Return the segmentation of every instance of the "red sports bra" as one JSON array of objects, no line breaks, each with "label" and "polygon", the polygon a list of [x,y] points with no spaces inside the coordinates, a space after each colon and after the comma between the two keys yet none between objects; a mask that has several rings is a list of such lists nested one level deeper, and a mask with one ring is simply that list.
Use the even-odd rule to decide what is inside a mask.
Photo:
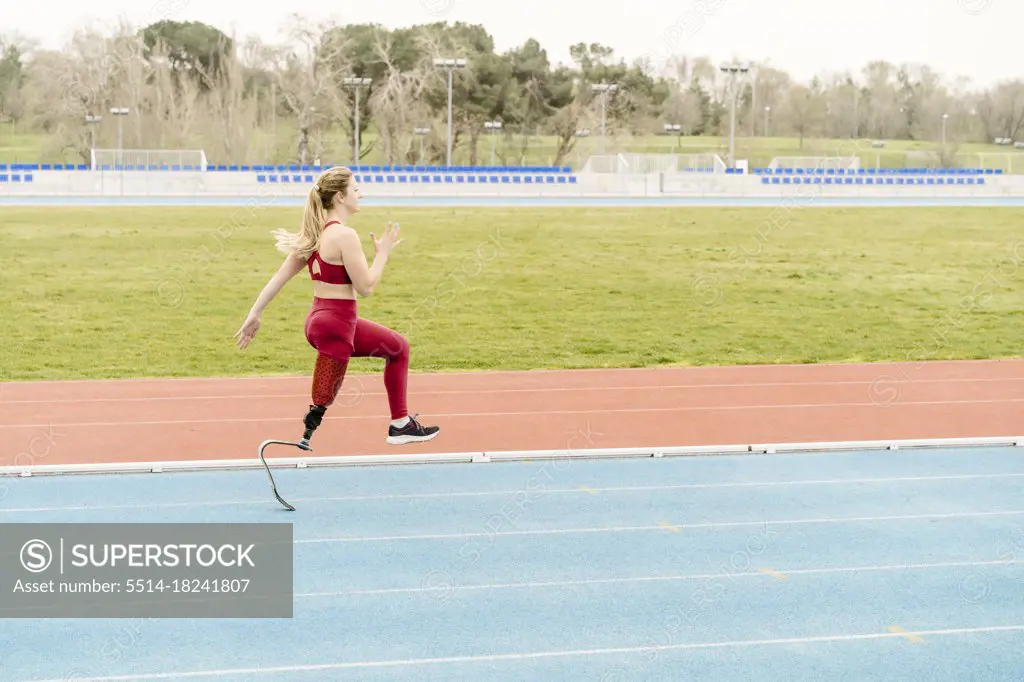
[{"label": "red sports bra", "polygon": [[[344,266],[325,262],[320,256],[318,252],[314,251],[307,260],[307,266],[312,280],[317,281],[321,281],[331,284],[351,284],[351,281]],[[325,224],[325,229],[333,224],[341,224],[337,221],[332,221]]]}]

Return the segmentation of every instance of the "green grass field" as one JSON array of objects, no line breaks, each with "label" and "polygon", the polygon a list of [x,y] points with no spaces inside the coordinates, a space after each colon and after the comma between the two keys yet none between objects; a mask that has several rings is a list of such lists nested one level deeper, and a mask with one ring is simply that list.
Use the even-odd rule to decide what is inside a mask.
[{"label": "green grass field", "polygon": [[[806,207],[791,209],[378,209],[362,212],[352,224],[364,234],[398,220],[406,240],[389,264],[377,294],[360,302],[362,315],[405,333],[413,344],[413,371],[442,370],[913,360],[1019,356],[1024,330],[1024,209],[829,209]],[[281,262],[268,232],[279,226],[295,227],[301,210],[268,207],[257,209],[7,209],[0,211],[0,380],[160,376],[251,375],[309,373],[314,356],[301,331],[312,293],[307,276],[298,276],[264,314],[262,330],[249,351],[238,351],[231,338],[260,290]],[[355,360],[352,372],[380,371],[380,361]]]}]

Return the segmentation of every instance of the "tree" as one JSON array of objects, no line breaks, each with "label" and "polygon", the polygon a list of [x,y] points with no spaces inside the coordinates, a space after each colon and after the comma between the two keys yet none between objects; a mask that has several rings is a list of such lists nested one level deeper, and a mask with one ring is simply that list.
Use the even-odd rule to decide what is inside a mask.
[{"label": "tree", "polygon": [[276,89],[280,93],[287,110],[295,117],[299,136],[295,146],[298,163],[306,164],[323,153],[323,143],[316,131],[330,125],[332,121],[344,118],[349,112],[341,81],[347,73],[349,65],[345,57],[346,42],[343,35],[332,26],[314,29],[310,26],[320,26],[319,22],[311,22],[298,15],[292,15],[289,27],[288,42],[282,45],[265,47],[260,56],[267,71],[274,75]]},{"label": "tree", "polygon": [[[536,40],[531,38],[522,45],[507,52],[505,56],[510,65],[515,88],[507,100],[504,113],[504,123],[517,129],[519,136],[518,162],[523,163],[526,158],[532,134],[540,129],[550,117],[552,110],[550,105],[551,93],[551,67],[547,53]],[[505,128],[505,135],[511,135],[513,131]]]},{"label": "tree", "polygon": [[0,38],[0,120],[7,118],[11,120],[18,120],[20,113],[20,95],[24,79],[24,67],[22,63],[22,52],[18,44]]},{"label": "tree", "polygon": [[[285,42],[268,46],[255,39],[237,42],[218,28],[198,22],[161,21],[144,26],[80,27],[60,50],[39,50],[22,38],[0,38],[0,117],[49,136],[48,154],[86,159],[93,134],[99,146],[113,146],[118,123],[108,115],[99,126],[86,126],[86,114],[103,114],[111,106],[131,106],[132,115],[123,121],[127,148],[204,147],[222,164],[254,157],[280,161],[280,151],[305,164],[325,153],[350,155],[355,137],[355,90],[343,86],[344,77],[371,77],[372,85],[359,91],[359,159],[373,155],[393,163],[421,159],[413,130],[425,127],[433,132],[421,139],[427,160],[442,160],[446,147],[447,72],[432,65],[436,57],[466,58],[468,68],[456,70],[453,81],[453,149],[476,164],[485,121],[501,120],[506,163],[536,161],[531,149],[540,134],[556,138],[548,157],[560,164],[575,149],[580,128],[598,129],[601,102],[590,89],[594,82],[616,83],[619,89],[604,96],[608,143],[615,150],[619,138],[661,132],[663,123],[680,123],[686,135],[721,135],[728,127],[727,79],[707,56],[669,54],[654,68],[651,58],[625,63],[608,44],[580,41],[570,46],[571,65],[555,65],[537,39],[498,53],[486,26],[458,22],[435,22],[390,29],[376,24],[334,25],[293,16]],[[1024,134],[1024,82],[1017,80],[973,91],[964,80],[947,80],[925,65],[891,63],[876,59],[856,73],[828,74],[801,84],[765,62],[757,64],[756,77],[741,91],[736,118],[741,130],[764,134],[765,106],[771,107],[771,133],[816,136],[892,138],[940,140],[944,112],[949,140],[1017,138]]]},{"label": "tree", "polygon": [[579,78],[573,70],[563,67],[554,71],[551,76],[549,99],[547,104],[551,111],[551,129],[556,137],[556,147],[552,165],[560,165],[575,146],[581,118],[590,98],[590,83]]},{"label": "tree", "polygon": [[1024,81],[1016,80],[1000,83],[991,94],[991,116],[992,120],[991,131],[997,133],[993,137],[1001,137],[1016,140],[1020,137],[1024,122]]},{"label": "tree", "polygon": [[799,148],[803,150],[804,140],[813,130],[820,129],[825,113],[825,103],[822,93],[820,83],[815,79],[810,87],[798,84],[791,86],[786,111],[790,125],[799,137]]},{"label": "tree", "polygon": [[142,29],[141,35],[145,48],[144,53],[147,58],[156,54],[168,60],[179,77],[193,79],[203,91],[209,91],[231,66],[234,50],[234,41],[215,27],[199,22],[180,22],[164,20],[152,24]]}]

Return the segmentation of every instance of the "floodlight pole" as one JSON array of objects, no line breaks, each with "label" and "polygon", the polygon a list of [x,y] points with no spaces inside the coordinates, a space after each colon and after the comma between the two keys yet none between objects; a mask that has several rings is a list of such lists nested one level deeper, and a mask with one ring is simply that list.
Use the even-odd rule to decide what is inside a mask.
[{"label": "floodlight pole", "polygon": [[110,109],[111,114],[118,117],[118,155],[117,164],[123,168],[123,118],[129,114],[129,108],[119,107]]},{"label": "floodlight pole", "polygon": [[769,137],[768,136],[769,116],[771,109],[770,105],[764,108],[765,116],[764,132],[763,133],[765,137]]},{"label": "floodlight pole", "polygon": [[419,137],[419,163],[423,163],[424,149],[423,142],[424,136],[430,132],[430,129],[425,127],[418,127],[414,129],[414,133]]},{"label": "floodlight pole", "polygon": [[369,87],[372,82],[372,78],[347,77],[343,79],[344,87],[355,90],[354,153],[354,164],[358,164],[360,159],[360,87]]},{"label": "floodlight pole", "polygon": [[447,70],[447,110],[448,115],[447,128],[447,156],[446,161],[447,167],[451,167],[452,161],[453,136],[452,129],[453,107],[453,73],[455,69],[465,68],[467,63],[465,59],[439,58],[434,60],[434,67],[441,67]]},{"label": "floodlight pole", "polygon": [[617,91],[617,84],[596,83],[591,85],[592,92],[600,93],[601,97],[601,147],[600,149],[602,156],[605,152],[606,120],[606,103],[607,93]]},{"label": "floodlight pole", "polygon": [[502,123],[498,121],[489,121],[484,124],[486,129],[490,131],[491,143],[491,166],[494,166],[496,162],[495,158],[496,154],[496,139],[497,131],[502,129]]},{"label": "floodlight pole", "polygon": [[[590,129],[577,129],[575,136],[578,140],[585,138],[590,136]],[[576,144],[577,158],[577,165],[581,166],[582,162],[580,149],[582,144],[578,143]]]},{"label": "floodlight pole", "polygon": [[942,145],[944,149],[946,145],[946,122],[950,116],[947,112],[942,115]]},{"label": "floodlight pole", "polygon": [[677,138],[676,150],[679,151],[680,144],[681,138],[681,124],[664,124],[664,130],[668,133],[674,133]]},{"label": "floodlight pole", "polygon": [[95,150],[95,128],[102,120],[102,116],[92,115],[85,115],[85,122],[89,125],[90,131],[90,151]]},{"label": "floodlight pole", "polygon": [[731,89],[730,116],[730,165],[735,168],[735,137],[736,111],[736,102],[740,90],[736,87],[735,78],[736,73],[747,74],[750,66],[735,64],[724,64],[720,66],[720,70],[724,73],[728,73],[731,77],[730,84]]}]

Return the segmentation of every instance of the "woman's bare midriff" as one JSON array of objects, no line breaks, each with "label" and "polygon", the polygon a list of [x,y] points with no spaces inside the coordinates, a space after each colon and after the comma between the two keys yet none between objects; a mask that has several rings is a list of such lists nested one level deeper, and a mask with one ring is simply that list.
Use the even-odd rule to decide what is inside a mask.
[{"label": "woman's bare midriff", "polygon": [[315,296],[319,298],[336,299],[356,299],[354,287],[350,284],[338,285],[340,284],[331,284],[320,281],[313,281],[313,291]]}]

